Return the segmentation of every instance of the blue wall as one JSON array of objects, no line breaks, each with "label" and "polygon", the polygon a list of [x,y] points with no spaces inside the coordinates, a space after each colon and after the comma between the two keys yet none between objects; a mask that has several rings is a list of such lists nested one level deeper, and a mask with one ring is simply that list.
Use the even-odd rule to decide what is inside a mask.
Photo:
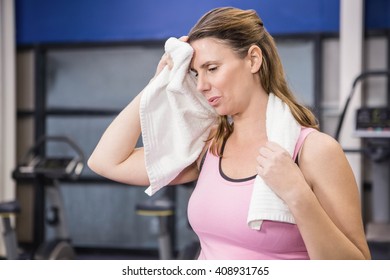
[{"label": "blue wall", "polygon": [[[339,26],[339,0],[216,0],[212,1],[202,0],[54,0],[16,0],[16,18],[17,40],[18,45],[42,43],[109,42],[143,40],[158,40],[173,36],[180,36],[187,33],[201,15],[213,8],[223,6],[233,6],[245,9],[255,9],[263,19],[268,30],[274,35],[281,34],[325,32],[338,32]],[[366,0],[367,6],[367,26],[371,28],[390,28],[390,0]]]},{"label": "blue wall", "polygon": [[390,29],[390,0],[365,0],[366,5],[365,6],[365,24],[367,29]]}]

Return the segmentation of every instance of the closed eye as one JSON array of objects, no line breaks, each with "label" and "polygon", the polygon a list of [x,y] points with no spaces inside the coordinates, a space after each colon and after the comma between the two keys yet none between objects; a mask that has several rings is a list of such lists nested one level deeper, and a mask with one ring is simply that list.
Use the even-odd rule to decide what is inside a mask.
[{"label": "closed eye", "polygon": [[209,72],[213,72],[217,70],[219,68],[216,66],[211,66],[213,67],[209,67],[208,70]]}]

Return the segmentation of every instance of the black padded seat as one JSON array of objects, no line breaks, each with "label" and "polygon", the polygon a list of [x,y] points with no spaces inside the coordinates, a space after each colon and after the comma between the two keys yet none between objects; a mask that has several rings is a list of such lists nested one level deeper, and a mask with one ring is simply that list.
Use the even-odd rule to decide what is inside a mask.
[{"label": "black padded seat", "polygon": [[142,202],[137,204],[136,207],[136,213],[140,215],[147,216],[169,216],[173,215],[175,210],[175,206],[173,202],[170,200],[166,198],[162,197],[162,198],[153,199],[153,198]]},{"label": "black padded seat", "polygon": [[18,201],[10,201],[8,202],[4,202],[0,203],[0,215],[2,214],[6,214],[19,213],[21,208],[20,209],[20,205]]},{"label": "black padded seat", "polygon": [[136,205],[136,213],[139,215],[156,217],[159,222],[158,240],[159,254],[159,258],[163,260],[168,260],[173,258],[173,251],[171,238],[171,233],[169,227],[169,221],[173,218],[175,210],[175,205],[172,200],[163,195],[161,196],[157,196],[141,202]]}]

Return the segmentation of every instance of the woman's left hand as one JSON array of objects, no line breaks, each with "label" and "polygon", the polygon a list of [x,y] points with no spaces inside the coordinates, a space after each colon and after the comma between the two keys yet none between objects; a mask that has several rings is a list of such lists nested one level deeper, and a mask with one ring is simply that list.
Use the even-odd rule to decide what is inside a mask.
[{"label": "woman's left hand", "polygon": [[305,188],[309,187],[301,171],[288,152],[278,144],[274,142],[267,142],[264,146],[259,149],[259,155],[257,159],[258,164],[257,169],[257,173],[272,190],[282,199],[287,203],[295,197]]}]

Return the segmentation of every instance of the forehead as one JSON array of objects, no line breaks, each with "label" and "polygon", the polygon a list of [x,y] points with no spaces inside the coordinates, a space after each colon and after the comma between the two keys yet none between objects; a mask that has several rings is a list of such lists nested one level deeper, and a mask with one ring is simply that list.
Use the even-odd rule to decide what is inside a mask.
[{"label": "forehead", "polygon": [[191,63],[191,67],[195,69],[201,67],[205,64],[212,62],[221,62],[224,60],[229,59],[235,57],[233,50],[225,43],[220,40],[213,38],[202,38],[190,43],[194,50],[194,54]]}]

